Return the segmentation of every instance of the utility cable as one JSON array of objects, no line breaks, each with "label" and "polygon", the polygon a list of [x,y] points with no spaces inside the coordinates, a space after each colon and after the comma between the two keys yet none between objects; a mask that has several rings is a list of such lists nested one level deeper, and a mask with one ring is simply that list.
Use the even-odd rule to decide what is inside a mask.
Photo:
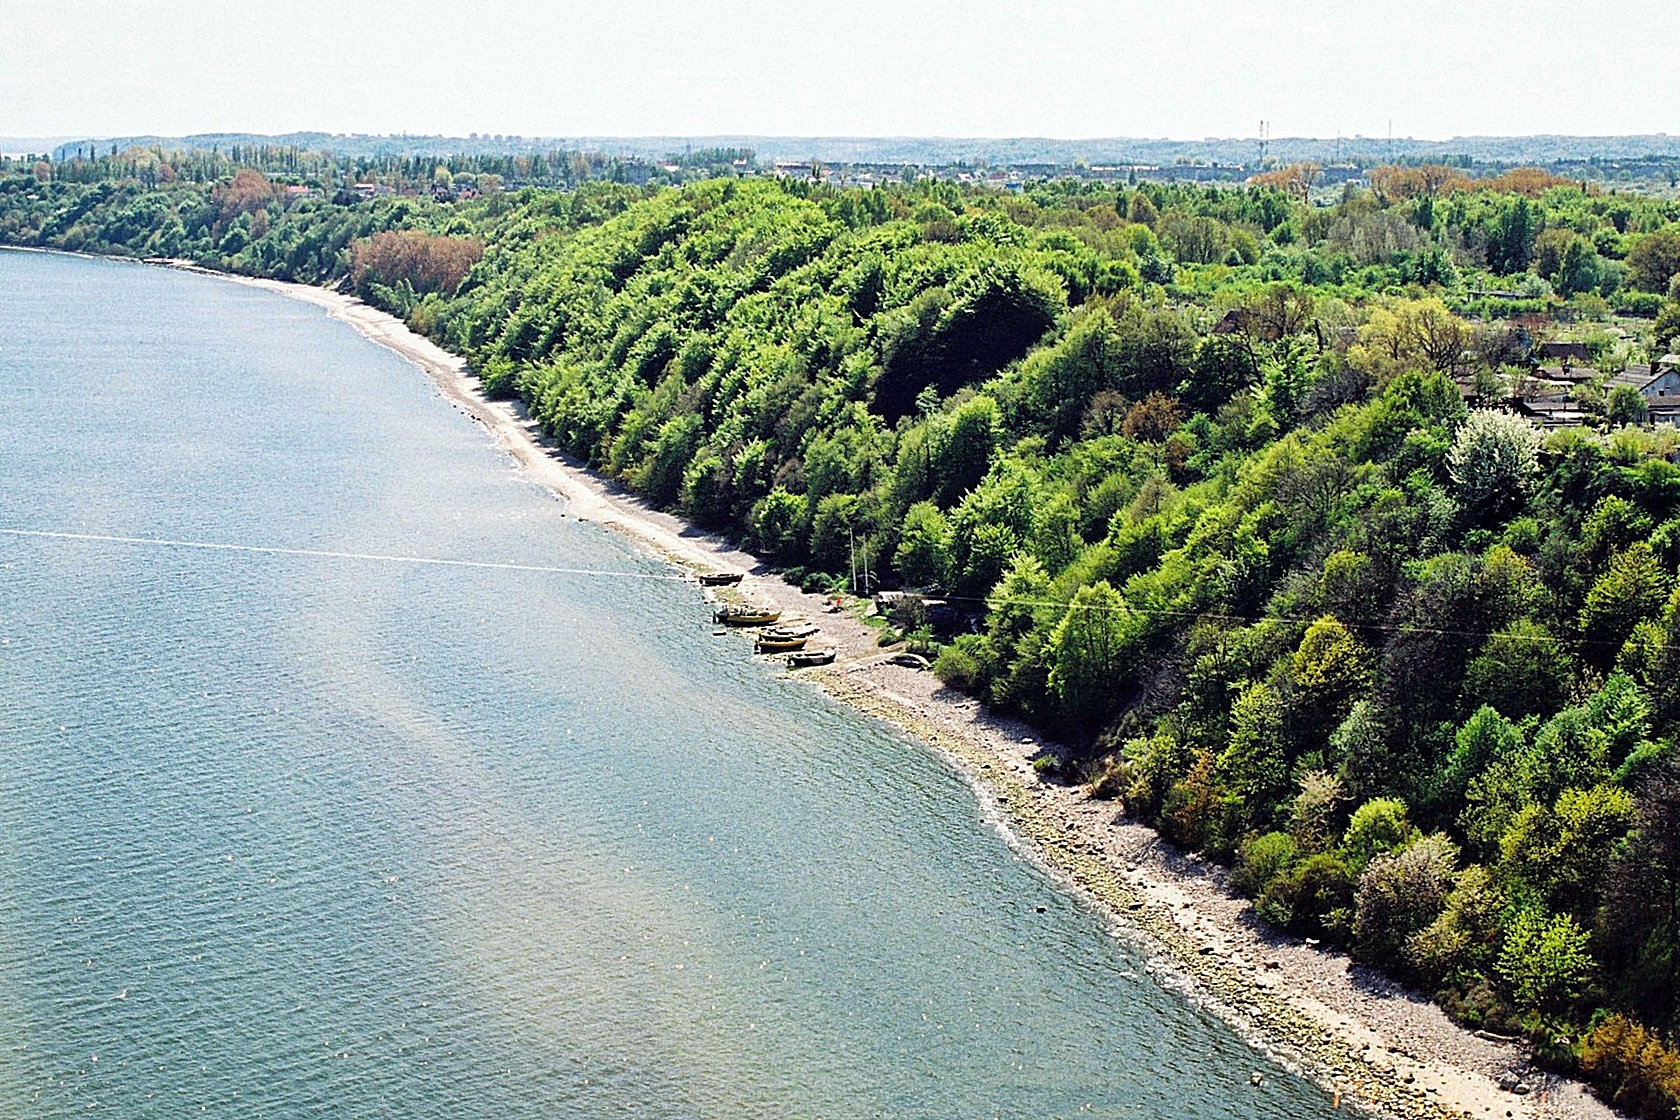
[{"label": "utility cable", "polygon": [[170,548],[329,559],[413,564],[434,566],[676,582],[688,582],[686,577],[674,574],[567,567],[506,562],[308,549],[217,542],[5,528],[0,528],[0,535],[18,538],[37,538],[85,542],[126,544]]}]

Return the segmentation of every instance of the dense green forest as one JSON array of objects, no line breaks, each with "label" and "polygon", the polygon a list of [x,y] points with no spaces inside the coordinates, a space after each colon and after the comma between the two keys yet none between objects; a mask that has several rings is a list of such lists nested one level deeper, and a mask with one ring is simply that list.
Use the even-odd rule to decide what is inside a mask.
[{"label": "dense green forest", "polygon": [[1673,752],[1680,716],[1680,431],[1640,426],[1625,397],[1591,382],[1578,394],[1592,424],[1542,432],[1512,411],[1546,331],[1585,342],[1600,376],[1661,355],[1680,333],[1680,203],[1622,196],[1530,171],[1477,182],[1444,168],[1384,168],[1331,206],[1313,204],[1307,168],[1239,188],[1042,182],[1016,194],[933,183],[861,192],[749,177],[658,189],[599,182],[571,191],[480,192],[465,200],[295,192],[251,169],[215,181],[63,180],[46,164],[0,171],[0,241],[111,253],[189,257],[219,269],[350,286],[468,358],[489,393],[516,394],[570,453],[700,523],[738,536],[797,581],[824,588],[850,573],[857,549],[890,584],[935,589],[960,609],[956,628],[931,634],[911,607],[897,622],[936,652],[941,678],[1076,744],[1082,779],[1183,846],[1227,861],[1266,922],[1341,947],[1432,993],[1464,1023],[1525,1033],[1548,1060],[1581,1070],[1619,1105],[1673,1117],[1680,1091],[1680,769]]}]

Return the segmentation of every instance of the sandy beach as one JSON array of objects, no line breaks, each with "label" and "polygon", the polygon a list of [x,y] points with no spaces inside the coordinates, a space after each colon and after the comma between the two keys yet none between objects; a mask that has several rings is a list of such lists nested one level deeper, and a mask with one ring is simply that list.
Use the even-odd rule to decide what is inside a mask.
[{"label": "sandy beach", "polygon": [[[969,698],[941,686],[931,673],[888,664],[859,602],[833,614],[821,597],[800,593],[725,540],[701,532],[576,464],[555,449],[517,402],[485,400],[461,359],[408,330],[401,321],[343,294],[306,285],[228,277],[310,303],[420,366],[447,400],[483,426],[532,478],[567,499],[569,515],[609,527],[650,552],[691,573],[731,570],[747,573],[735,595],[815,621],[823,630],[812,646],[835,645],[835,665],[798,674],[836,699],[892,724],[941,752],[971,778],[985,805],[1042,864],[1112,918],[1117,936],[1137,939],[1151,954],[1151,970],[1205,1002],[1256,1044],[1319,1083],[1343,1106],[1408,1117],[1504,1117],[1607,1118],[1617,1115],[1578,1085],[1532,1069],[1522,1045],[1455,1027],[1433,1004],[1336,955],[1264,929],[1247,903],[1228,888],[1224,870],[1170,848],[1149,829],[1123,818],[1115,802],[1091,800],[1081,788],[1043,781],[1030,760],[1056,748],[1023,725],[996,717]],[[734,632],[717,637],[720,656],[752,656],[749,637]],[[1255,1072],[1265,1078],[1268,1066],[1257,1059]]]}]

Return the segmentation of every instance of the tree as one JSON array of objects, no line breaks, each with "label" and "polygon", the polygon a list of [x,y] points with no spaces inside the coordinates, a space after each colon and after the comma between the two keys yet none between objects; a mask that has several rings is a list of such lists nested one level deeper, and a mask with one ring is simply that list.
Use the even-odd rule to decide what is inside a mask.
[{"label": "tree", "polygon": [[1603,667],[1611,665],[1638,623],[1657,615],[1669,593],[1669,578],[1648,542],[1637,541],[1613,556],[1608,570],[1593,584],[1581,613],[1581,627],[1587,647],[1582,654],[1590,663]]},{"label": "tree", "polygon": [[1063,438],[1075,434],[1081,418],[1090,412],[1097,399],[1113,392],[1122,377],[1121,361],[1122,341],[1118,325],[1105,307],[1079,313],[1065,337],[1052,348],[1035,352],[1022,364],[1027,398],[1034,412],[1048,422],[1052,435]]},{"label": "tree", "polygon": [[369,293],[375,283],[391,287],[407,282],[417,293],[433,292],[452,293],[483,254],[483,243],[475,238],[435,236],[416,229],[380,232],[351,246],[351,280],[358,292]]},{"label": "tree", "polygon": [[759,541],[766,551],[785,563],[794,563],[804,554],[806,523],[810,515],[806,498],[777,486],[762,502],[755,520],[755,530]]},{"label": "tree", "polygon": [[1361,873],[1376,856],[1402,848],[1411,841],[1416,832],[1407,817],[1407,808],[1404,802],[1394,798],[1375,798],[1362,805],[1354,812],[1344,836],[1342,848],[1351,867]]},{"label": "tree", "polygon": [[1373,675],[1373,659],[1369,650],[1334,616],[1324,614],[1310,626],[1291,659],[1291,677],[1297,693],[1292,705],[1303,749],[1320,750],[1346,716],[1353,701],[1370,688]]},{"label": "tree", "polygon": [[1654,650],[1643,678],[1652,700],[1652,715],[1658,727],[1665,730],[1680,722],[1680,587],[1670,594],[1653,628]]},{"label": "tree", "polygon": [[1251,827],[1265,827],[1289,791],[1289,759],[1285,752],[1284,709],[1278,694],[1266,683],[1257,683],[1244,690],[1232,706],[1230,735],[1227,747],[1219,756],[1217,772],[1222,785],[1235,796],[1237,810],[1245,824]]},{"label": "tree", "polygon": [[1608,873],[1609,886],[1601,929],[1606,946],[1606,958],[1622,978],[1620,998],[1648,1022],[1670,1029],[1680,1024],[1680,868],[1680,762],[1671,752],[1642,784],[1635,808],[1638,823]]},{"label": "tree", "polygon": [[1322,851],[1339,831],[1336,824],[1345,797],[1341,781],[1337,777],[1321,770],[1313,770],[1301,775],[1298,781],[1299,790],[1290,808],[1289,834],[1303,848],[1309,851]]},{"label": "tree", "polygon": [[1531,715],[1545,715],[1555,710],[1564,694],[1569,675],[1569,660],[1562,643],[1541,624],[1522,617],[1490,635],[1466,670],[1464,684],[1467,697],[1498,710],[1496,714],[1518,719]]},{"label": "tree", "polygon": [[1291,195],[1305,205],[1310,199],[1311,188],[1323,169],[1319,164],[1311,162],[1292,164],[1285,168],[1252,176],[1249,181],[1253,186],[1272,187]]},{"label": "tree", "polygon": [[1489,268],[1498,274],[1507,275],[1522,272],[1527,268],[1531,257],[1532,244],[1537,232],[1536,206],[1524,197],[1516,197],[1507,200],[1499,209],[1490,225],[1487,252]]},{"label": "tree", "polygon": [[1631,286],[1643,291],[1662,293],[1667,290],[1671,278],[1680,273],[1680,228],[1671,227],[1648,233],[1639,238],[1629,252],[1626,261]]},{"label": "tree", "polygon": [[1521,911],[1507,928],[1503,947],[1496,964],[1496,971],[1510,985],[1517,1001],[1525,1007],[1557,1011],[1579,996],[1593,967],[1589,935],[1568,915],[1553,915],[1538,907],[1530,907]]},{"label": "tree", "polygon": [[935,472],[940,479],[939,496],[946,505],[953,504],[982,480],[991,468],[1002,424],[996,403],[990,396],[979,395],[959,406],[951,417],[939,446]]},{"label": "tree", "polygon": [[1512,758],[1523,747],[1524,741],[1521,729],[1492,707],[1484,705],[1475,712],[1458,731],[1455,737],[1455,745],[1442,777],[1442,792],[1454,802],[1460,801],[1471,782],[1495,763]]},{"label": "tree", "polygon": [[1502,867],[1537,891],[1553,909],[1590,919],[1596,911],[1613,851],[1634,821],[1633,797],[1625,790],[1604,783],[1585,789],[1566,789],[1552,806],[1530,805],[1517,815],[1501,841]]},{"label": "tree", "polygon": [[1407,962],[1426,981],[1440,982],[1460,969],[1481,969],[1489,962],[1500,937],[1507,901],[1488,871],[1480,865],[1471,865],[1460,874],[1436,919],[1408,939],[1404,951]]},{"label": "tree", "polygon": [[1611,388],[1606,401],[1606,418],[1612,426],[1644,425],[1649,415],[1649,406],[1642,393],[1635,386],[1619,385]]},{"label": "tree", "polygon": [[1680,301],[1670,296],[1659,308],[1653,328],[1653,336],[1656,343],[1661,348],[1672,349],[1680,339]]},{"label": "tree", "polygon": [[1480,411],[1472,413],[1459,430],[1446,460],[1454,495],[1471,515],[1484,522],[1494,520],[1525,502],[1538,469],[1539,434],[1527,420],[1502,413]]},{"label": "tree", "polygon": [[1122,674],[1129,645],[1128,621],[1124,598],[1105,580],[1080,588],[1052,633],[1049,645],[1050,687],[1078,727],[1087,732],[1094,731],[1116,708],[1119,697],[1118,679]]},{"label": "tree", "polygon": [[913,587],[928,587],[944,582],[949,561],[950,528],[947,520],[934,503],[924,501],[912,506],[905,516],[899,543],[893,557],[894,566],[905,583]]},{"label": "tree", "polygon": [[1402,307],[1401,324],[1408,346],[1438,372],[1449,373],[1458,366],[1472,336],[1464,322],[1436,299],[1410,302]]},{"label": "tree", "polygon": [[1180,414],[1176,402],[1160,392],[1151,392],[1148,396],[1132,405],[1122,422],[1121,431],[1126,437],[1149,443],[1160,443],[1177,428],[1180,422]]}]

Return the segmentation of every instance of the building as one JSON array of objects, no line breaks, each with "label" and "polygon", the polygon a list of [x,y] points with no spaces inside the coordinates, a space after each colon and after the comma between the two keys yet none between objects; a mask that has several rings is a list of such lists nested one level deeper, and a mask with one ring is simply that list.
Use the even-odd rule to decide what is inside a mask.
[{"label": "building", "polygon": [[1665,402],[1680,405],[1680,358],[1670,356],[1653,365],[1631,365],[1610,379],[1606,388],[1629,387],[1636,388],[1649,403]]},{"label": "building", "polygon": [[1565,369],[1577,365],[1591,367],[1592,356],[1586,344],[1581,342],[1547,341],[1539,344],[1535,351],[1535,358],[1541,362],[1558,361]]}]

